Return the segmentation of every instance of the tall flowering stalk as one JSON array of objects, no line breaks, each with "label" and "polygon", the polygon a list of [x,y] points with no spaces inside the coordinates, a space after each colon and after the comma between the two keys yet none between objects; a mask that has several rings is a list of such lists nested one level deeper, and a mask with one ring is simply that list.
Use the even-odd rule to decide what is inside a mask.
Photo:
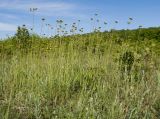
[{"label": "tall flowering stalk", "polygon": [[32,29],[34,32],[35,22],[35,12],[39,9],[37,8],[30,8],[30,12],[32,13]]}]

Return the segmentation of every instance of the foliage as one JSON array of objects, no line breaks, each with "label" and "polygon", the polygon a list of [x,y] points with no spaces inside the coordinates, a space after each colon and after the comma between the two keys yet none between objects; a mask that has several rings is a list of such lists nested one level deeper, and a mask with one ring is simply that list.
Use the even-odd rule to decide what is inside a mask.
[{"label": "foliage", "polygon": [[30,35],[28,30],[29,29],[25,28],[25,26],[21,27],[18,27],[17,32],[15,35],[14,39],[13,37],[13,42],[16,44],[14,45],[20,49],[26,49],[26,50],[31,47]]},{"label": "foliage", "polygon": [[[160,44],[158,35],[159,28],[115,31],[102,33],[98,32],[80,35],[60,36],[50,38],[35,36],[37,35],[30,36],[25,28],[19,28],[15,37],[0,42],[1,46],[0,51],[0,118],[13,119],[66,119],[64,118],[73,119],[85,118],[94,119],[133,119],[137,118],[142,119],[159,119],[160,76],[159,78],[160,70],[160,53],[159,49]],[[22,49],[26,48],[26,47],[30,49],[27,53],[19,52]],[[33,40],[30,46],[30,44],[29,39]],[[13,41],[18,41],[16,46]],[[124,70],[128,71],[126,76]],[[154,32],[146,32],[150,30]],[[17,45],[21,45],[17,49]]]}]

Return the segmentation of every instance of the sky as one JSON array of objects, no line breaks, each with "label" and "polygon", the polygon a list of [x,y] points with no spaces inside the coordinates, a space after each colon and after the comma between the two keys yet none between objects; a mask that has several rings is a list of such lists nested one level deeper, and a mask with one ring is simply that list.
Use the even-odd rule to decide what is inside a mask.
[{"label": "sky", "polygon": [[[39,34],[44,33],[49,34],[47,28],[44,27],[42,31],[41,30],[42,18],[45,18],[45,24],[51,24],[56,29],[56,20],[61,19],[67,24],[71,24],[80,20],[79,27],[83,27],[85,32],[90,32],[93,28],[93,26],[101,26],[102,30],[117,29],[125,29],[127,28],[132,29],[137,28],[140,24],[144,27],[153,27],[160,26],[160,0],[0,0],[0,39],[6,38],[6,37],[14,35],[18,26],[26,25],[29,29],[33,27],[33,14],[30,10],[30,8],[39,8],[35,13],[34,26],[34,32]],[[129,17],[133,18],[132,24],[128,25],[127,22]],[[90,18],[98,19],[99,23],[95,22],[91,22]],[[104,27],[104,21],[108,23],[108,25]],[[115,24],[115,20],[119,22],[118,24]],[[94,16],[95,12],[99,16]],[[68,30],[69,28],[71,26],[68,26]],[[49,32],[52,34],[52,31]],[[53,33],[54,35],[54,30]]]}]

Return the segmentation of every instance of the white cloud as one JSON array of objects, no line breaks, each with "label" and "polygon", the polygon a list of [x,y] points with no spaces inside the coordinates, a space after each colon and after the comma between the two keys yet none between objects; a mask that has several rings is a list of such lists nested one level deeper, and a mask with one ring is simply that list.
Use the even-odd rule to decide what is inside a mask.
[{"label": "white cloud", "polygon": [[38,2],[34,1],[14,1],[10,2],[6,1],[7,2],[1,2],[0,4],[0,8],[7,9],[21,10],[26,11],[30,9],[30,8],[34,8],[35,7],[39,9],[41,11],[59,11],[66,10],[70,10],[74,8],[75,8],[75,4],[68,3],[62,2],[40,2],[36,1]]},{"label": "white cloud", "polygon": [[29,11],[30,8],[38,8],[38,11],[36,13],[37,15],[44,16],[53,16],[60,17],[58,16],[69,17],[83,17],[86,15],[79,13],[77,13],[77,8],[82,9],[83,7],[79,5],[74,3],[60,2],[56,1],[58,2],[52,2],[53,1],[48,2],[40,0],[30,0],[26,1],[18,0],[12,0],[12,2],[8,0],[4,0],[6,1],[0,1],[0,9],[2,9],[7,10],[5,9],[12,11],[10,10],[22,13],[29,13],[27,14],[31,13]]},{"label": "white cloud", "polygon": [[0,31],[16,31],[17,27],[17,26],[13,24],[5,23],[0,22]]},{"label": "white cloud", "polygon": [[18,17],[16,15],[4,13],[0,13],[0,18],[6,19],[4,18],[13,19],[18,19]]}]

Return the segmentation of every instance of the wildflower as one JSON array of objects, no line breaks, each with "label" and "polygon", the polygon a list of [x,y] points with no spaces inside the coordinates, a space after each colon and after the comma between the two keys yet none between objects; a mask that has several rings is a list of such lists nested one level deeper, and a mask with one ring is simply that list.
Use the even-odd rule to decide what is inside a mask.
[{"label": "wildflower", "polygon": [[60,24],[63,23],[63,20],[56,20],[56,22]]},{"label": "wildflower", "polygon": [[104,22],[105,25],[107,25],[107,22]]},{"label": "wildflower", "polygon": [[118,21],[115,21],[115,23],[118,23]]},{"label": "wildflower", "polygon": [[30,12],[33,12],[38,10],[38,8],[30,8]]},{"label": "wildflower", "polygon": [[128,20],[127,24],[131,24],[130,20],[129,22]]},{"label": "wildflower", "polygon": [[89,19],[92,21],[93,21],[93,18]]},{"label": "wildflower", "polygon": [[43,21],[45,21],[45,18],[40,19]]}]

